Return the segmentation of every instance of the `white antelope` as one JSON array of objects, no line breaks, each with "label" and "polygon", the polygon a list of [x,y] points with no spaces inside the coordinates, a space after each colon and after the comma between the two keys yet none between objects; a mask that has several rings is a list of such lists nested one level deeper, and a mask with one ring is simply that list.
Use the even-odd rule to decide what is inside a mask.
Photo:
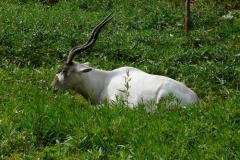
[{"label": "white antelope", "polygon": [[61,66],[52,83],[51,86],[54,92],[58,91],[61,88],[67,89],[70,88],[75,90],[88,99],[90,97],[92,104],[101,104],[104,100],[117,102],[120,98],[127,102],[128,107],[132,108],[136,106],[141,103],[145,104],[149,104],[149,102],[155,107],[162,99],[170,94],[175,98],[171,100],[174,105],[177,101],[182,107],[188,104],[194,104],[201,105],[198,96],[190,89],[182,83],[167,77],[163,76],[149,74],[142,71],[136,68],[130,67],[123,67],[110,71],[105,71],[90,67],[87,63],[81,64],[77,62],[73,61],[74,57],[78,54],[91,47],[96,41],[101,30],[113,17],[109,15],[98,25],[93,29],[92,34],[86,44],[81,46],[77,46],[72,49],[69,53],[67,61]]}]

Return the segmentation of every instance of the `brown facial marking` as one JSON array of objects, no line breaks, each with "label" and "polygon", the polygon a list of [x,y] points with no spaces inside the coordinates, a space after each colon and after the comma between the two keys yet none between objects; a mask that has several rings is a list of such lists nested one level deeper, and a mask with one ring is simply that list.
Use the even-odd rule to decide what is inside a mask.
[{"label": "brown facial marking", "polygon": [[63,73],[68,71],[69,67],[74,63],[70,63],[70,64],[66,62],[64,62],[58,69],[57,73],[63,72]]}]

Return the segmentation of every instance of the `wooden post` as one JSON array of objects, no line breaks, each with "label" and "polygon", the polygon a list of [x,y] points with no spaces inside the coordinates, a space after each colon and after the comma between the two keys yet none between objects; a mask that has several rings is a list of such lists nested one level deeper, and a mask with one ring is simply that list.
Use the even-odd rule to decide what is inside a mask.
[{"label": "wooden post", "polygon": [[190,22],[191,24],[190,19],[190,0],[186,0],[185,9],[186,9],[185,18],[185,29],[186,35],[189,35],[190,27]]}]

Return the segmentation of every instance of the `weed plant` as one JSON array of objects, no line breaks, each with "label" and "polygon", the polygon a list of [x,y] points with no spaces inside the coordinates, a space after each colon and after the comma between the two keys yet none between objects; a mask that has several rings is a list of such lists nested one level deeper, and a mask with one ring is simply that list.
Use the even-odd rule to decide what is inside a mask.
[{"label": "weed plant", "polygon": [[[240,68],[239,62],[240,50],[240,12],[233,7],[240,3],[236,1],[196,1],[191,9],[192,20],[190,36],[186,37],[184,31],[184,2],[174,0],[152,1],[112,1],[60,0],[57,4],[50,6],[44,5],[40,0],[1,0],[0,5],[0,125],[0,159],[7,159],[240,159],[240,109],[239,90]],[[76,57],[77,61],[84,62],[88,61],[95,67],[109,70],[126,65],[136,67],[150,73],[168,76],[185,83],[198,94],[203,104],[202,108],[191,106],[184,108],[166,108],[164,100],[159,106],[155,113],[146,113],[141,105],[137,108],[132,110],[119,103],[110,108],[108,103],[104,103],[102,108],[98,108],[90,104],[79,95],[72,91],[61,91],[56,95],[51,92],[49,86],[58,66],[67,58],[68,51],[74,46],[85,43],[95,25],[99,23],[108,13],[114,13],[115,17],[102,31],[97,42],[94,47]]]}]

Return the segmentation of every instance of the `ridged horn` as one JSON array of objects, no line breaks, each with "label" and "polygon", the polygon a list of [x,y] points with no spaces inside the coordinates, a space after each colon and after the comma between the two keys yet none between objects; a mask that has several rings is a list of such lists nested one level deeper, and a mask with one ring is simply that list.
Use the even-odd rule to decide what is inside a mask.
[{"label": "ridged horn", "polygon": [[71,64],[72,62],[72,61],[77,54],[86,50],[92,46],[96,41],[101,30],[113,17],[112,14],[109,14],[103,21],[94,28],[91,35],[86,44],[79,46],[77,46],[71,49],[71,51],[69,53],[67,61],[67,64]]}]

